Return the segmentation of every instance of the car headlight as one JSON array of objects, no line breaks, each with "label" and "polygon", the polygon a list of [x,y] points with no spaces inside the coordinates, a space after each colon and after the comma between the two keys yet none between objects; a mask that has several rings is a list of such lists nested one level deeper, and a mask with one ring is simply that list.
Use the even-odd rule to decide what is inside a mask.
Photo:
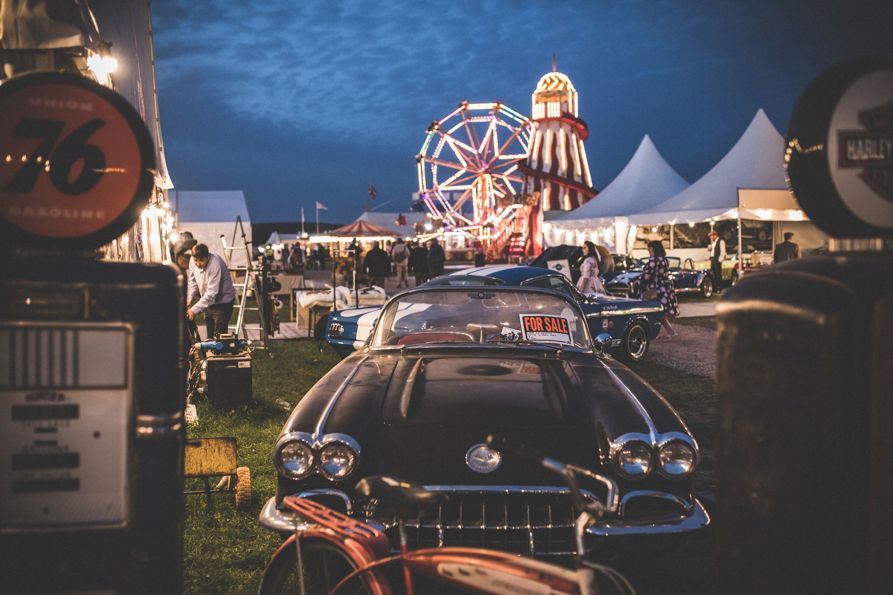
[{"label": "car headlight", "polygon": [[680,440],[672,440],[661,447],[658,453],[658,457],[661,473],[670,478],[677,478],[684,477],[690,474],[694,471],[696,465],[697,457],[695,450],[688,444]]},{"label": "car headlight", "polygon": [[651,447],[647,444],[637,440],[633,440],[622,445],[619,449],[616,456],[616,465],[621,475],[628,479],[640,479],[648,475],[651,469],[652,461],[652,454]]},{"label": "car headlight", "polygon": [[289,434],[282,438],[277,446],[274,457],[274,463],[281,475],[290,479],[302,479],[313,473],[315,462],[315,454],[307,438],[299,434]]},{"label": "car headlight", "polygon": [[349,477],[357,467],[359,462],[359,446],[350,436],[338,435],[330,435],[323,438],[323,445],[319,452],[319,471],[322,476],[331,481],[338,481]]}]

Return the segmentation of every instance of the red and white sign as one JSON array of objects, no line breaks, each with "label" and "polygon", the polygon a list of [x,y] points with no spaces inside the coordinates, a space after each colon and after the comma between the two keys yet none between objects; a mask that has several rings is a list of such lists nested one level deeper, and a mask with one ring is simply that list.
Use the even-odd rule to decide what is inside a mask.
[{"label": "red and white sign", "polygon": [[572,335],[570,329],[570,320],[562,316],[534,314],[521,314],[520,318],[522,335],[523,339],[534,342],[552,342],[564,344],[573,344]]},{"label": "red and white sign", "polygon": [[0,214],[7,229],[26,243],[48,243],[58,245],[98,246],[114,238],[132,225],[149,199],[153,184],[154,153],[151,138],[139,115],[123,97],[92,81],[76,75],[52,72],[39,72],[16,77],[0,85],[0,183]]}]

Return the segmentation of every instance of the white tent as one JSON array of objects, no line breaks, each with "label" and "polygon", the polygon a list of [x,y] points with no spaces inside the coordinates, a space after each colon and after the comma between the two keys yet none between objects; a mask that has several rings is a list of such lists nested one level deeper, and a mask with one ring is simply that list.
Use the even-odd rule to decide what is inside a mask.
[{"label": "white tent", "polygon": [[[237,229],[236,222],[240,218],[248,242],[252,240],[249,214],[244,194],[242,190],[218,191],[191,191],[171,190],[170,201],[177,214],[179,231],[189,231],[201,243],[205,243],[213,253],[224,256],[224,247],[221,236],[225,238],[226,246],[240,246],[244,243],[241,234],[243,229]],[[243,266],[247,264],[245,250],[235,250],[230,253],[233,266]]]},{"label": "white tent", "polygon": [[764,111],[760,109],[738,141],[714,167],[692,185],[661,203],[630,216],[630,222],[637,224],[665,224],[688,223],[737,218],[741,207],[741,218],[803,220],[803,215],[787,188],[783,170],[784,139],[769,120]]},{"label": "white tent", "polygon": [[544,241],[546,246],[568,243],[576,244],[588,240],[607,246],[612,250],[626,252],[630,241],[628,216],[648,209],[685,189],[689,184],[664,159],[648,135],[645,135],[633,156],[617,177],[593,199],[576,209],[544,222]]}]

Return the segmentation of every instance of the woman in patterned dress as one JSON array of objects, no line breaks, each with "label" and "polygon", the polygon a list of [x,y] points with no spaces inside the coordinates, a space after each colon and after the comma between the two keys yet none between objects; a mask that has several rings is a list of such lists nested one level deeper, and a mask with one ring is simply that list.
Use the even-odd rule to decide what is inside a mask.
[{"label": "woman in patterned dress", "polygon": [[604,287],[599,277],[599,269],[597,259],[597,253],[594,243],[590,241],[585,241],[582,246],[582,262],[580,266],[581,275],[577,283],[577,288],[582,294],[605,293]]},{"label": "woman in patterned dress", "polygon": [[677,334],[670,324],[669,318],[678,316],[678,303],[673,284],[669,277],[669,266],[666,256],[666,252],[661,241],[655,240],[648,243],[649,259],[643,269],[643,273],[641,278],[643,290],[653,289],[657,291],[657,297],[665,314],[660,321],[661,325],[667,330],[666,340]]}]

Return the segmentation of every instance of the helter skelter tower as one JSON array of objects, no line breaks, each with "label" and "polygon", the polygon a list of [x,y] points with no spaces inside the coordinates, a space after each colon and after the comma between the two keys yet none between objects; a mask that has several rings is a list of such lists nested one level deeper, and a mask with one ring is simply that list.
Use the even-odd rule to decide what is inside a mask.
[{"label": "helter skelter tower", "polygon": [[576,209],[597,194],[592,184],[584,143],[588,135],[588,127],[578,114],[578,94],[569,78],[556,70],[553,62],[553,70],[540,79],[532,96],[532,119],[530,147],[527,160],[519,165],[519,171],[525,174],[524,193],[527,197],[525,234],[526,240],[524,251],[528,254],[538,254],[542,249],[542,224],[544,212],[557,210],[566,211]]}]

